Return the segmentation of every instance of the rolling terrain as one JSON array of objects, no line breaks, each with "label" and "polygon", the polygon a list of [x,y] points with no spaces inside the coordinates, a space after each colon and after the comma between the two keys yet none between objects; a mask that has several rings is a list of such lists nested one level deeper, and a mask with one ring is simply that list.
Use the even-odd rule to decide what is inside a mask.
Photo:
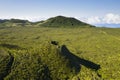
[{"label": "rolling terrain", "polygon": [[[55,16],[55,18],[51,18],[47,20],[42,22],[32,23],[31,26],[16,27],[5,27],[3,26],[0,30],[0,79],[3,80],[119,80],[120,78],[120,67],[119,69],[120,63],[120,29],[118,28],[103,28],[91,27],[91,25],[85,23],[77,24],[77,21],[74,22],[75,28],[71,28],[71,23],[59,23],[57,22],[61,21],[61,16],[60,16],[56,18],[58,19],[57,21]],[[71,19],[66,19],[71,21],[67,21],[72,23]],[[52,26],[48,27],[48,24]],[[54,25],[58,27],[54,27],[53,25]],[[50,22],[53,20],[53,23]],[[60,21],[58,18],[60,17]],[[74,18],[73,21],[75,20]],[[67,27],[62,27],[65,26]],[[85,27],[88,26],[90,27]]]},{"label": "rolling terrain", "polygon": [[36,25],[38,25],[46,27],[51,27],[62,28],[66,27],[64,28],[68,28],[71,27],[69,28],[83,27],[96,27],[89,24],[82,22],[74,18],[70,17],[60,16],[55,16],[57,17],[53,17],[46,20]]},{"label": "rolling terrain", "polygon": [[55,16],[57,17],[53,17],[46,20],[45,21],[31,22],[27,20],[14,19],[6,20],[8,19],[2,20],[0,20],[0,28],[11,27],[33,27],[31,26],[38,27],[46,27],[50,28],[48,27],[61,28],[70,28],[85,27],[95,27],[95,26],[85,23],[74,18],[70,17],[60,16]]}]

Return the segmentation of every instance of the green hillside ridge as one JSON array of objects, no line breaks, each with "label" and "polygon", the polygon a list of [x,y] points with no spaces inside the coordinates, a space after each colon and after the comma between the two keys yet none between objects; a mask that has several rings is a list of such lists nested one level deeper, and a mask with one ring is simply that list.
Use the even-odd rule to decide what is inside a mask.
[{"label": "green hillside ridge", "polygon": [[27,20],[15,19],[9,19],[11,20],[7,19],[3,19],[5,20],[0,20],[0,27],[21,27],[25,26],[23,27],[27,26],[31,26],[32,23]]},{"label": "green hillside ridge", "polygon": [[[119,80],[120,78],[120,67],[119,69],[120,61],[120,30],[119,28],[65,28],[58,28],[36,27],[12,27],[10,28],[6,28],[0,29],[0,79],[9,80],[62,80],[113,80]],[[55,45],[51,44],[50,40],[51,41],[57,41]],[[13,55],[14,60],[15,61],[11,60]],[[9,63],[13,61],[12,64]]]},{"label": "green hillside ridge", "polygon": [[71,17],[57,16],[55,17],[53,17],[48,19],[43,22],[42,22],[39,24],[38,25],[46,27],[96,27],[89,24],[83,22]]},{"label": "green hillside ridge", "polygon": [[54,17],[48,19],[44,21],[31,22],[27,20],[13,19],[12,19],[8,20],[10,19],[0,20],[0,28],[3,27],[32,27],[30,26],[39,27],[57,27],[58,28],[65,27],[69,28],[68,27],[72,28],[81,27],[95,27],[95,26],[85,23],[76,19],[71,17],[58,16]]},{"label": "green hillside ridge", "polygon": [[[94,69],[98,70],[100,68],[99,65],[96,64],[87,60],[81,59],[83,58],[78,57],[69,51],[67,47],[65,45],[61,45],[60,47],[55,46],[50,43],[50,41],[46,42],[44,42],[41,46],[40,50],[36,52],[32,49],[28,51],[29,50],[23,49],[21,51],[19,47],[19,50],[18,48],[19,52],[17,52],[15,47],[18,47],[16,44],[16,46],[11,44],[0,44],[0,46],[5,47],[9,49],[9,58],[5,60],[3,56],[1,58],[0,64],[1,68],[0,77],[1,80],[24,80],[28,79],[37,80],[70,80],[76,75],[80,72],[81,66],[82,65],[86,66],[84,67],[89,67],[89,68],[94,70]],[[6,55],[5,52],[4,48],[3,50],[0,51],[0,54],[2,54]],[[95,77],[99,79],[99,76],[97,76]],[[8,55],[7,51],[6,52]],[[3,65],[4,63],[4,67]]]},{"label": "green hillside ridge", "polygon": [[[99,28],[95,27],[91,28],[92,26],[88,24],[80,22],[80,26],[79,21],[73,18],[70,18],[61,16],[57,16],[44,21],[41,21],[33,23],[26,20],[13,19],[9,20],[0,20],[0,25],[2,25],[2,27],[7,27],[5,28],[1,28],[0,26],[0,80],[119,80],[120,78],[120,67],[119,69],[120,63],[120,53],[120,28]],[[67,26],[70,21],[75,21],[76,25],[75,28],[72,28],[73,26],[69,25],[70,26]],[[48,23],[48,22],[51,23],[51,26],[44,26],[49,24]],[[58,21],[64,21],[62,20],[66,21],[61,24],[62,23]],[[58,24],[56,23],[60,23],[58,26],[52,26]],[[59,26],[59,25],[63,25],[65,24],[67,25],[66,26]],[[16,24],[13,27],[12,24]],[[25,25],[17,25],[19,24],[23,24]],[[31,24],[29,26],[25,24]],[[82,28],[82,27],[86,27],[87,28]],[[67,27],[70,27],[70,28],[65,28]],[[77,24],[79,25],[78,27]]]}]

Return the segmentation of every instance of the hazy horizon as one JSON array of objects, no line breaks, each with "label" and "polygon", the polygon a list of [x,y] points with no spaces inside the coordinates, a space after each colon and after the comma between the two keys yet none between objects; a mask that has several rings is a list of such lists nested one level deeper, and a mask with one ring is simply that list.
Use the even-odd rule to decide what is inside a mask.
[{"label": "hazy horizon", "polygon": [[0,15],[0,19],[9,19],[13,18],[18,19],[25,19],[31,21],[38,21],[47,19],[51,17],[54,17],[60,15],[69,17],[73,17],[78,19],[84,22],[95,25],[96,24],[120,24],[120,9],[119,11],[120,6],[120,4],[119,6],[120,1],[116,0],[83,0],[64,0],[31,0],[1,0],[0,3],[0,8],[1,12]]}]

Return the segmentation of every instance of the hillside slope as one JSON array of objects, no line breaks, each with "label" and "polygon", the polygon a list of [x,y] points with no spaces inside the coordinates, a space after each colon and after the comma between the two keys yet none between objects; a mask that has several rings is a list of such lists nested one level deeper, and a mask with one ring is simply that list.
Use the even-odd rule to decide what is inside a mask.
[{"label": "hillside slope", "polygon": [[[9,48],[8,45],[2,46],[4,44],[0,44],[0,46],[15,50],[14,52],[10,50],[11,54],[12,52],[12,57],[10,53],[9,57],[10,55],[10,61],[9,58],[5,60],[4,56],[3,58],[1,57],[0,63],[4,62],[2,63],[4,64],[0,64],[1,69],[0,78],[2,80],[24,80],[28,79],[37,80],[70,80],[76,75],[80,72],[81,66],[82,65],[91,69],[96,70],[100,69],[99,65],[96,64],[87,60],[85,60],[77,56],[70,52],[66,46],[64,45],[63,45],[58,48],[57,46],[53,45],[49,42],[47,42],[42,44],[40,49],[41,50],[37,51],[37,49],[32,50],[34,49],[29,50],[29,51],[25,49],[19,50],[20,51],[15,51],[16,49],[15,47],[11,47],[14,45],[9,44]],[[33,51],[35,50],[38,52],[35,52]],[[1,54],[2,54],[2,50],[0,53]],[[2,65],[5,64],[7,65]],[[6,61],[3,61],[4,60]]]},{"label": "hillside slope", "polygon": [[86,23],[80,21],[76,19],[71,17],[58,16],[50,18],[45,21],[44,20],[41,24],[41,22],[37,24],[40,26],[49,27],[96,27],[91,25],[90,25]]},{"label": "hillside slope", "polygon": [[0,28],[5,27],[22,27],[31,26],[32,23],[27,20],[15,19],[11,19],[9,20],[7,19],[3,20],[0,20]]},{"label": "hillside slope", "polygon": [[[19,27],[15,28],[6,28],[0,29],[0,49],[1,47],[0,56],[0,68],[1,66],[0,72],[1,78],[5,77],[3,78],[6,80],[41,80],[77,80],[111,80],[109,79],[115,80],[119,80],[120,78],[120,67],[119,69],[120,61],[120,33],[120,29],[104,28],[51,28],[29,27]],[[9,54],[8,52],[9,52],[13,55],[14,59],[12,66],[9,66],[10,71],[9,73],[7,69],[6,71],[6,66],[12,58]],[[59,45],[59,46],[54,45],[50,44],[50,41],[57,41]],[[7,75],[3,76],[2,75],[7,72]]]},{"label": "hillside slope", "polygon": [[55,17],[53,17],[46,20],[45,21],[31,22],[27,20],[16,19],[12,19],[8,20],[10,19],[0,20],[0,28],[11,27],[28,27],[26,26],[33,27],[40,27],[38,26],[43,27],[56,27],[57,28],[66,27],[64,28],[68,27],[66,28],[70,27],[69,28],[84,27],[95,27],[95,26],[85,23],[76,19],[71,17],[57,16]]}]

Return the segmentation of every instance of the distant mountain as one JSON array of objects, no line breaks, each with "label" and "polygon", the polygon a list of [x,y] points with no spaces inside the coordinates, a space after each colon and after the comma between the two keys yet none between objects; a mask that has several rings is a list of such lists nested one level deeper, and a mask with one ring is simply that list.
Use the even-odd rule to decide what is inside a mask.
[{"label": "distant mountain", "polygon": [[104,27],[115,28],[120,28],[120,24],[96,24],[94,25],[100,27]]},{"label": "distant mountain", "polygon": [[55,16],[57,17],[53,17],[39,23],[40,22],[37,22],[37,26],[50,27],[96,27],[94,26],[93,26],[78,20],[74,18],[61,16]]},{"label": "distant mountain", "polygon": [[45,21],[31,22],[27,20],[13,19],[12,19],[8,20],[10,19],[0,20],[0,28],[3,27],[25,27],[27,26],[40,27],[38,26],[43,27],[58,27],[56,28],[60,27],[58,28],[65,27],[71,27],[69,28],[73,27],[71,28],[78,27],[95,27],[95,26],[85,23],[76,19],[71,17],[57,16],[55,17],[53,17],[46,20]]},{"label": "distant mountain", "polygon": [[30,26],[31,24],[32,23],[27,20],[14,19],[9,19],[11,20],[5,19],[4,20],[0,20],[0,27],[21,27]]}]

